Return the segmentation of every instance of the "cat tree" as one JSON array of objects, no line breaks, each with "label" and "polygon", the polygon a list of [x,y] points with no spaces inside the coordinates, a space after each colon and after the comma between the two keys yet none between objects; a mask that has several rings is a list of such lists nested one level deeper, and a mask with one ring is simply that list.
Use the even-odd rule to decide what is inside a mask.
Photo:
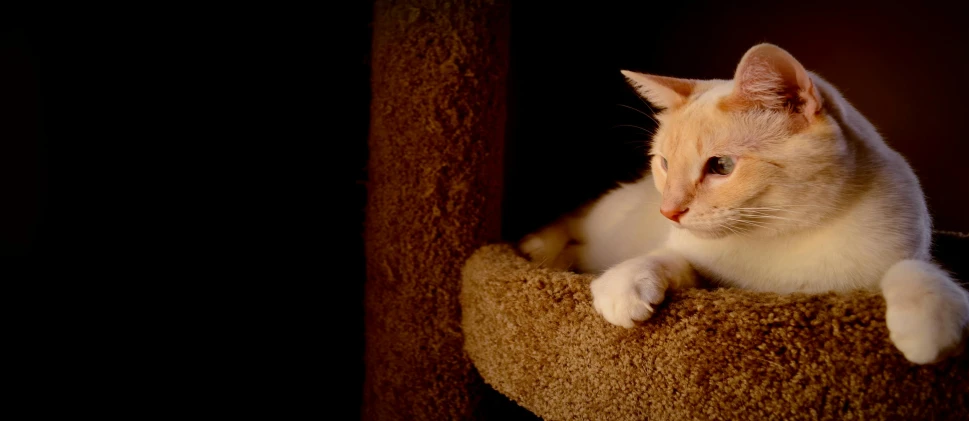
[{"label": "cat tree", "polygon": [[[442,2],[378,0],[375,7],[370,149],[366,235],[367,266],[365,419],[504,419],[524,413],[506,410],[491,387],[544,419],[965,419],[969,414],[969,359],[966,355],[932,366],[916,366],[907,362],[888,340],[882,297],[872,293],[783,296],[734,290],[672,292],[656,315],[642,326],[629,330],[609,325],[593,312],[588,287],[591,276],[534,268],[500,238],[509,2],[505,1]],[[936,252],[943,264],[965,276],[962,257],[969,248],[966,236],[939,233]]]}]

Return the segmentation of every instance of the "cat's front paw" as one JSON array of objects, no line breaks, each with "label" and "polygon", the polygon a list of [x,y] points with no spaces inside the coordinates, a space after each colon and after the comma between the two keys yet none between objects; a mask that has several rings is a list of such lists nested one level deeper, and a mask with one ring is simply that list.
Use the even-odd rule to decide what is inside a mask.
[{"label": "cat's front paw", "polygon": [[593,298],[593,305],[596,311],[610,323],[628,328],[634,327],[635,322],[646,320],[651,317],[655,310],[655,306],[663,301],[668,283],[659,277],[655,271],[640,264],[630,264],[626,262],[607,271],[591,283],[591,290]]},{"label": "cat's front paw", "polygon": [[910,362],[918,364],[929,364],[941,361],[951,355],[961,352],[964,342],[965,325],[960,326],[952,320],[956,314],[943,307],[906,307],[902,308],[894,307],[889,307],[886,316],[886,320],[892,342],[895,346]]},{"label": "cat's front paw", "polygon": [[909,361],[918,364],[929,364],[941,361],[949,356],[961,352],[965,339],[966,327],[965,320],[966,308],[953,307],[951,303],[931,303],[932,299],[920,304],[909,303],[909,305],[901,304],[889,305],[886,314],[886,322],[892,343]]},{"label": "cat's front paw", "polygon": [[891,340],[897,349],[911,362],[918,364],[931,364],[961,352],[964,346],[969,322],[969,296],[944,273],[926,262],[906,261],[895,265],[886,275],[882,285],[887,307],[886,322]]}]

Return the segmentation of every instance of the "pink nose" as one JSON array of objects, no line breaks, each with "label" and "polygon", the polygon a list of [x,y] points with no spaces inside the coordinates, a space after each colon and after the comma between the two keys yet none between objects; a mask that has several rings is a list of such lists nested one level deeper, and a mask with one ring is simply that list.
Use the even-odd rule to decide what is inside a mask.
[{"label": "pink nose", "polygon": [[679,222],[680,217],[687,212],[689,208],[680,209],[676,208],[667,208],[663,207],[660,211],[666,217],[671,220],[675,222]]}]

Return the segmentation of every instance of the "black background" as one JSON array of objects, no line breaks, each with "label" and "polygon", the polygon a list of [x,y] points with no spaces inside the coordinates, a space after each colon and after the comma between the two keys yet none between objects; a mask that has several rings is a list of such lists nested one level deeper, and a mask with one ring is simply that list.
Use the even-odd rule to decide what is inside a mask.
[{"label": "black background", "polygon": [[[239,390],[241,395],[274,389],[287,408],[306,401],[315,407],[358,412],[363,378],[363,231],[369,103],[370,3],[361,0],[322,10],[96,10],[81,8],[5,18],[0,42],[0,248],[8,278],[31,290],[20,303],[32,307],[56,345],[41,349],[64,370],[84,366],[81,354],[96,356],[120,339],[136,341],[155,336],[154,346],[123,348],[103,364],[139,367],[160,349],[171,358],[159,367],[127,370],[128,382],[174,383],[177,391]],[[509,116],[503,230],[511,241],[610,187],[617,180],[632,180],[644,168],[645,135],[626,124],[652,129],[650,119],[619,104],[649,111],[622,81],[620,68],[688,78],[729,78],[745,50],[760,41],[778,44],[839,88],[909,160],[921,178],[939,229],[969,231],[969,186],[963,165],[969,150],[964,120],[969,113],[969,36],[965,6],[936,4],[727,2],[598,2],[574,8],[559,2],[517,2],[513,5]],[[238,395],[209,400],[242,410],[269,403],[266,396],[245,400]],[[322,383],[333,383],[335,391],[323,392]]]}]

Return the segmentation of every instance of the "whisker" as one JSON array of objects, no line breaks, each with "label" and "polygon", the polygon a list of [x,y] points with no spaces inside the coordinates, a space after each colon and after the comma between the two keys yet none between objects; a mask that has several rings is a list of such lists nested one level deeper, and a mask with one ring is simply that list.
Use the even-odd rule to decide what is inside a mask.
[{"label": "whisker", "polygon": [[739,230],[726,224],[719,224],[720,227],[725,228],[735,234],[745,236],[749,236],[744,232],[746,231]]},{"label": "whisker", "polygon": [[791,221],[797,223],[801,223],[810,225],[815,226],[820,226],[818,222],[797,219],[768,215],[745,215],[741,215],[748,218],[761,219],[774,219],[778,220]]},{"label": "whisker", "polygon": [[616,104],[616,105],[624,107],[637,112],[645,116],[651,120],[658,125],[659,123],[650,115],[636,108],[622,104]]},{"label": "whisker", "polygon": [[830,206],[810,206],[811,210],[806,208],[810,207],[808,206],[790,205],[784,205],[787,206],[796,207],[801,209],[778,208],[774,207],[762,207],[740,208],[732,208],[735,210],[765,211],[790,212],[801,212],[801,213],[814,211],[815,210],[826,210],[843,211],[843,209],[838,207]]},{"label": "whisker", "polygon": [[642,96],[636,94],[636,98],[642,102],[651,113],[656,114],[656,112],[647,101],[644,100]]},{"label": "whisker", "polygon": [[740,229],[740,231],[744,236],[749,237],[749,234],[748,234],[751,230],[750,228],[746,228],[744,229]]},{"label": "whisker", "polygon": [[650,135],[654,135],[655,133],[649,130],[642,127],[636,125],[626,124],[619,124],[621,125],[616,125],[609,128],[612,129],[622,127],[626,127],[638,129]]},{"label": "whisker", "polygon": [[734,226],[733,228],[737,230],[740,234],[746,237],[749,237],[749,233],[751,229],[750,227],[746,226]]},{"label": "whisker", "polygon": [[763,228],[770,229],[774,229],[775,231],[777,230],[766,225],[750,221],[738,220],[740,219],[727,218],[727,219],[740,223],[747,224]]},{"label": "whisker", "polygon": [[785,205],[776,205],[774,206],[786,207],[784,208],[801,207],[824,208],[832,208],[841,209],[838,207],[833,205],[811,204],[789,204]]},{"label": "whisker", "polygon": [[739,214],[742,216],[754,218],[764,218],[784,220],[799,221],[803,220],[792,218],[784,217],[773,215],[765,214],[761,213],[757,214],[748,213],[744,211],[740,211]]},{"label": "whisker", "polygon": [[778,210],[786,208],[803,207],[823,208],[838,209],[838,208],[834,206],[824,205],[777,205],[773,207],[756,207],[734,208],[737,209],[761,209]]},{"label": "whisker", "polygon": [[769,215],[767,212],[763,211],[740,210],[739,210],[738,211],[739,213],[746,214],[754,214],[765,215]]}]

